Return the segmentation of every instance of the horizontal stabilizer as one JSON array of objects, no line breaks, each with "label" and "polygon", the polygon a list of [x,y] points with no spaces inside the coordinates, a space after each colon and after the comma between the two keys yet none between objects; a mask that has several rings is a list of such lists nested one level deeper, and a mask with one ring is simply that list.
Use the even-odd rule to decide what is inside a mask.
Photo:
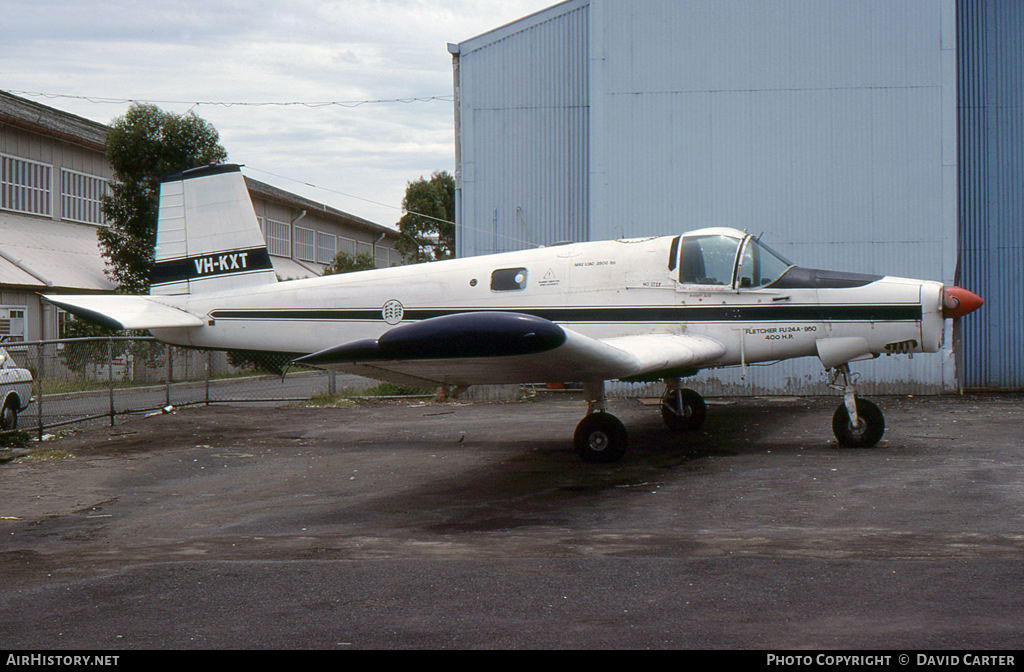
[{"label": "horizontal stabilizer", "polygon": [[141,330],[163,328],[183,328],[203,326],[204,322],[201,318],[174,307],[158,302],[147,296],[113,295],[47,295],[42,298],[83,320],[114,330]]},{"label": "horizontal stabilizer", "polygon": [[378,338],[350,342],[299,358],[295,362],[387,380],[410,379],[426,382],[459,385],[620,379],[651,375],[679,376],[682,369],[695,368],[724,354],[725,348],[713,339],[679,334],[653,334],[601,340],[588,337],[537,316],[512,312],[483,311],[442,316],[396,327]]}]

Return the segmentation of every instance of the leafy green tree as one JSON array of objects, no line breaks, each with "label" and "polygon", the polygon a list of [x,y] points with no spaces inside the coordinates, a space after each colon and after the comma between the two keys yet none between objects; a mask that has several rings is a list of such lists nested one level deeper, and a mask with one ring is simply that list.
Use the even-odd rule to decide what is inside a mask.
[{"label": "leafy green tree", "polygon": [[228,154],[219,143],[219,136],[213,126],[193,113],[181,115],[163,111],[152,105],[133,104],[124,116],[117,118],[108,129],[106,140],[107,154],[113,168],[114,178],[110,185],[110,194],[104,198],[103,208],[111,226],[98,228],[99,247],[107,262],[106,274],[115,282],[122,293],[148,293],[152,265],[159,201],[159,184],[162,177],[179,171],[225,160]]},{"label": "leafy green tree", "polygon": [[428,181],[423,178],[408,183],[402,206],[404,213],[398,224],[401,235],[395,246],[407,262],[416,263],[446,259],[455,256],[455,179],[446,171],[436,171]]},{"label": "leafy green tree", "polygon": [[344,252],[338,252],[330,263],[323,271],[323,276],[366,270],[370,270],[376,268],[372,254],[364,253],[351,254]]}]

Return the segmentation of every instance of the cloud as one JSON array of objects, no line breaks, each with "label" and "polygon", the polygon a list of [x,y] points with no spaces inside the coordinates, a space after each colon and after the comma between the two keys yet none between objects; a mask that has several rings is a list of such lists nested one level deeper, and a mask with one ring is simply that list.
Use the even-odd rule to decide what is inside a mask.
[{"label": "cloud", "polygon": [[[454,125],[451,101],[371,104],[356,107],[194,106],[199,101],[243,102],[350,101],[452,96],[452,69],[446,43],[463,41],[555,3],[538,0],[511,0],[501,3],[454,0],[237,1],[179,0],[172,4],[107,1],[9,0],[4,4],[5,44],[0,61],[0,89],[156,101],[162,108],[181,113],[192,109],[216,127],[232,161],[248,164],[251,176],[385,225],[396,223],[406,183],[437,170],[454,171]],[[80,99],[35,99],[39,102],[105,123],[124,113],[127,104],[97,104]],[[327,188],[319,191],[261,173],[257,169]],[[386,204],[381,207],[359,198]]]}]

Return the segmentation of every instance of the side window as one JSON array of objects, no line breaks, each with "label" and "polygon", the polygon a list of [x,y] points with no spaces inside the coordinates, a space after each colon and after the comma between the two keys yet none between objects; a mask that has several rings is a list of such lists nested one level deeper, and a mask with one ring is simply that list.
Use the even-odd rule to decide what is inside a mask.
[{"label": "side window", "polygon": [[723,236],[698,236],[696,237],[684,237],[679,252],[679,282],[686,284],[717,285],[731,286],[739,239]]},{"label": "side window", "polygon": [[522,290],[526,288],[528,275],[527,268],[517,268],[499,269],[492,272],[491,279],[491,290],[497,292]]}]

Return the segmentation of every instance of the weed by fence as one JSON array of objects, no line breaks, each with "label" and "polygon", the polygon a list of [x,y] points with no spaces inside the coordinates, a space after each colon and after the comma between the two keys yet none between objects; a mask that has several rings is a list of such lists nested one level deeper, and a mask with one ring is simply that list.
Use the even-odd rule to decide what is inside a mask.
[{"label": "weed by fence", "polygon": [[116,424],[118,416],[158,412],[163,409],[198,404],[250,402],[254,403],[305,400],[316,394],[335,394],[346,385],[366,385],[363,379],[292,364],[288,355],[197,350],[166,345],[150,338],[107,337],[28,342],[4,343],[5,348],[19,366],[30,370],[33,375],[33,400],[19,415],[18,430],[34,431],[40,439],[47,430],[75,423],[102,422]]}]

